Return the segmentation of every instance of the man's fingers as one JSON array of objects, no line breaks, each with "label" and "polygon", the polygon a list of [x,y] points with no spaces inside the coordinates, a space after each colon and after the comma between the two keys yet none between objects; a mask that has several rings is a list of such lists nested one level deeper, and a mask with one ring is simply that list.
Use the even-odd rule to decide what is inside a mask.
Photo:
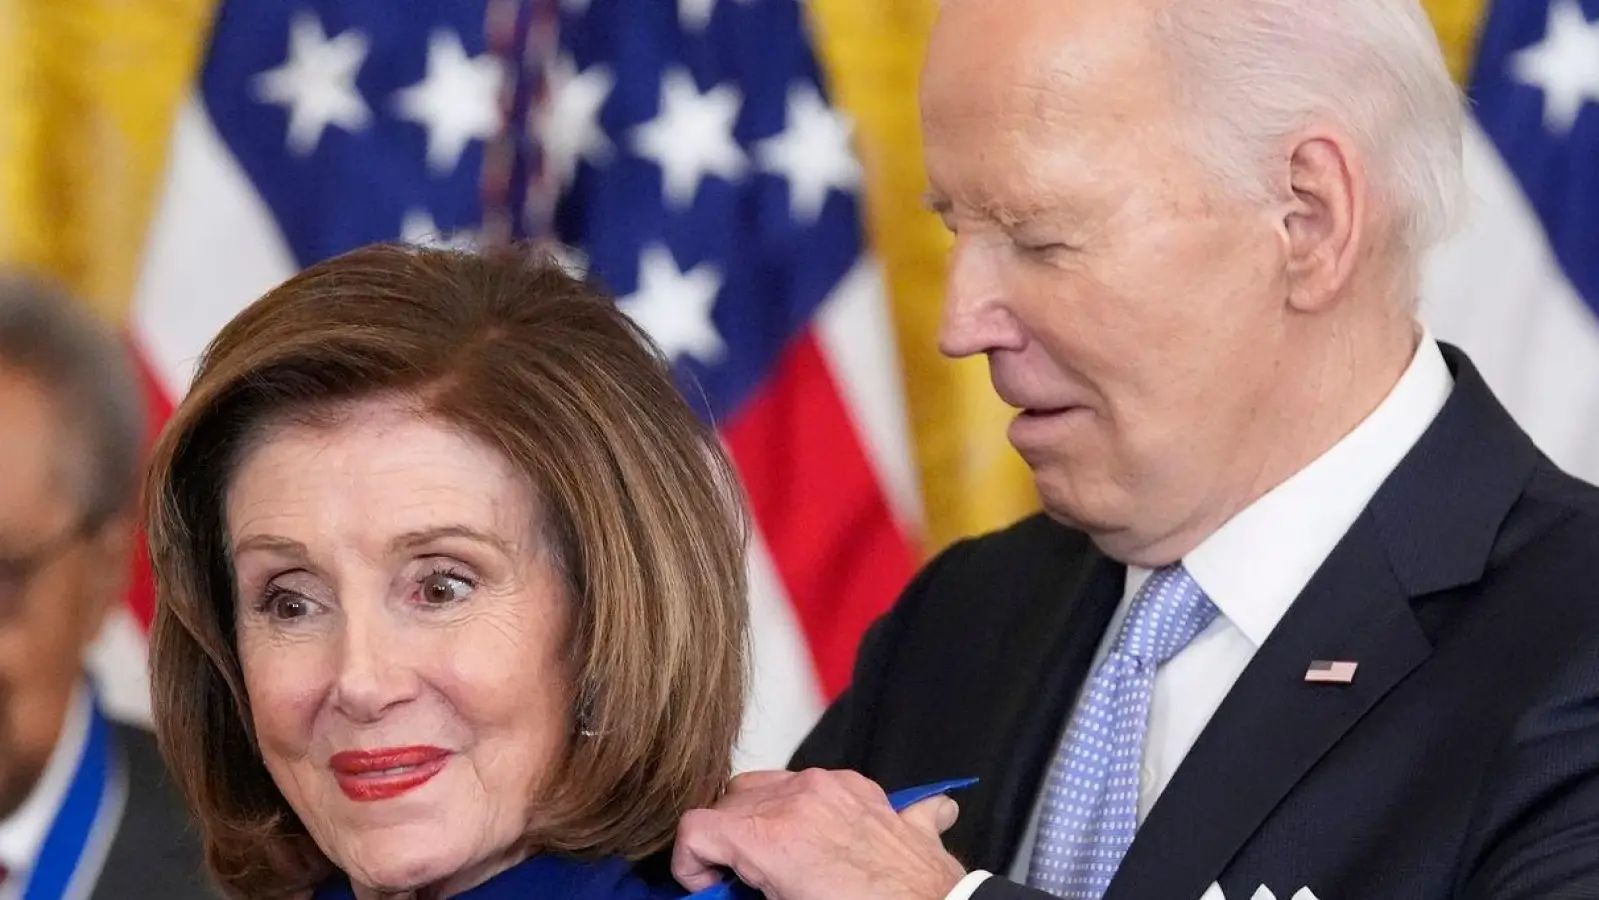
[{"label": "man's fingers", "polygon": [[692,810],[680,821],[672,856],[671,871],[675,879],[691,892],[703,890],[721,882],[730,860],[726,844],[718,830],[717,814],[710,810]]},{"label": "man's fingers", "polygon": [[884,817],[894,815],[880,789],[847,772],[813,770],[801,773],[764,772],[743,776],[715,808],[689,811],[679,822],[671,863],[672,876],[688,891],[701,891],[736,877],[774,900],[828,900],[885,896],[883,885],[896,885],[897,897],[943,897],[964,873],[958,861],[942,851],[939,835],[956,822],[959,807],[949,797],[931,797],[898,814],[909,829]]},{"label": "man's fingers", "polygon": [[931,835],[940,835],[952,827],[958,818],[959,806],[954,800],[946,796],[936,796],[917,803],[900,813],[902,820]]}]

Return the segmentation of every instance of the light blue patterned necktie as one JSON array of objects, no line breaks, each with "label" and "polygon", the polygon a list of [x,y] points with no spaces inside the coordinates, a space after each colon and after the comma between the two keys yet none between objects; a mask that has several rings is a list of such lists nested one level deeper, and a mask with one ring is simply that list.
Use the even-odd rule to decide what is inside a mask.
[{"label": "light blue patterned necktie", "polygon": [[1157,668],[1177,654],[1215,619],[1219,612],[1185,568],[1175,565],[1154,571],[1136,594],[1112,649],[1093,674],[1049,770],[1039,827],[1028,874],[1028,885],[1068,900],[1101,900],[1136,833],[1141,767]]}]

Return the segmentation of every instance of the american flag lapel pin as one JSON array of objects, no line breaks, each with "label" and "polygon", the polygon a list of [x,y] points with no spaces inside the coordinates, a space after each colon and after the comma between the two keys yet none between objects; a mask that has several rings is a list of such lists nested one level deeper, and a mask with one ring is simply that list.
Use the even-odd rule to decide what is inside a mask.
[{"label": "american flag lapel pin", "polygon": [[1311,662],[1305,674],[1304,680],[1309,683],[1332,684],[1349,684],[1353,682],[1358,667],[1358,663],[1351,661],[1338,661],[1316,660]]}]

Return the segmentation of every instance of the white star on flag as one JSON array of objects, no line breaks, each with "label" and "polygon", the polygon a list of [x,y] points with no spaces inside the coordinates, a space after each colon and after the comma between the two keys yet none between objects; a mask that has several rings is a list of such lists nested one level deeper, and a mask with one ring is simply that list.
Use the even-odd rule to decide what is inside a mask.
[{"label": "white star on flag", "polygon": [[1540,89],[1544,95],[1544,123],[1552,133],[1563,134],[1571,131],[1585,102],[1599,101],[1599,23],[1590,23],[1576,0],[1554,0],[1549,8],[1546,32],[1543,41],[1516,53],[1511,62],[1512,73],[1517,80]]},{"label": "white star on flag", "polygon": [[346,30],[330,41],[316,15],[307,11],[295,14],[290,26],[288,57],[281,66],[257,75],[253,81],[254,94],[258,101],[286,107],[289,111],[287,146],[295,155],[306,156],[315,150],[326,128],[333,124],[351,133],[364,129],[371,122],[371,111],[354,83],[369,50],[369,38],[355,29]]},{"label": "white star on flag", "polygon": [[651,336],[674,364],[683,356],[690,356],[707,365],[714,365],[726,355],[727,347],[711,318],[722,282],[722,275],[716,266],[703,262],[686,273],[680,270],[670,250],[659,244],[650,244],[641,253],[638,280],[638,289],[619,303],[620,309]]},{"label": "white star on flag", "polygon": [[428,131],[428,167],[436,173],[449,173],[455,169],[467,144],[475,139],[488,139],[496,133],[502,122],[499,93],[503,72],[500,60],[489,53],[469,58],[458,35],[450,30],[437,30],[431,36],[424,80],[396,94],[396,110],[400,117],[423,125]]},{"label": "white star on flag", "polygon": [[545,156],[546,170],[557,186],[570,185],[580,160],[598,164],[608,159],[612,146],[599,120],[600,112],[615,85],[615,78],[607,66],[595,64],[579,74],[571,57],[563,55],[556,59],[549,73],[550,83],[549,98],[531,121],[535,137]]},{"label": "white star on flag", "polygon": [[692,76],[685,69],[675,68],[665,74],[661,85],[659,114],[655,119],[636,128],[633,135],[635,150],[641,156],[654,161],[662,168],[664,193],[668,201],[680,207],[691,206],[705,175],[716,175],[730,182],[744,175],[748,162],[732,133],[743,101],[739,90],[730,84],[719,85],[704,93],[697,89]]},{"label": "white star on flag", "polygon": [[862,173],[852,149],[852,127],[846,118],[825,103],[814,86],[807,82],[795,82],[788,92],[785,130],[778,135],[760,142],[756,149],[762,170],[783,176],[789,183],[791,214],[803,224],[813,223],[820,214],[830,190],[850,191],[859,185]]},{"label": "white star on flag", "polygon": [[407,243],[420,246],[459,250],[473,250],[477,248],[477,235],[469,230],[462,230],[446,236],[440,230],[429,212],[425,209],[411,209],[405,214],[401,227],[401,239]]},{"label": "white star on flag", "polygon": [[[708,26],[718,0],[677,0],[680,27],[687,31],[701,32]],[[743,4],[747,4],[750,0],[737,0]]]}]

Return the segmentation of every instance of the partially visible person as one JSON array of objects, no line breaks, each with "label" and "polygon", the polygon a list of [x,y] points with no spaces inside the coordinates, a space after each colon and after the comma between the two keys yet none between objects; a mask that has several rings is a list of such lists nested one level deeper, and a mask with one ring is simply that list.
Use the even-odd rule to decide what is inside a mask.
[{"label": "partially visible person", "polygon": [[680,815],[723,792],[742,715],[746,672],[745,522],[736,482],[714,432],[684,402],[660,353],[608,298],[520,248],[480,254],[377,245],[316,265],[268,293],[220,331],[156,451],[147,492],[149,533],[160,598],[151,651],[155,718],[163,747],[204,830],[210,866],[235,897],[649,898],[682,895],[668,876],[653,884],[634,864],[668,844]]},{"label": "partially visible person", "polygon": [[165,770],[152,734],[106,718],[85,668],[85,655],[112,604],[121,600],[130,566],[145,420],[139,381],[122,344],[88,313],[48,284],[18,275],[0,276],[0,900],[71,897],[98,900],[155,897],[177,900],[214,896],[204,876],[198,834]]}]

